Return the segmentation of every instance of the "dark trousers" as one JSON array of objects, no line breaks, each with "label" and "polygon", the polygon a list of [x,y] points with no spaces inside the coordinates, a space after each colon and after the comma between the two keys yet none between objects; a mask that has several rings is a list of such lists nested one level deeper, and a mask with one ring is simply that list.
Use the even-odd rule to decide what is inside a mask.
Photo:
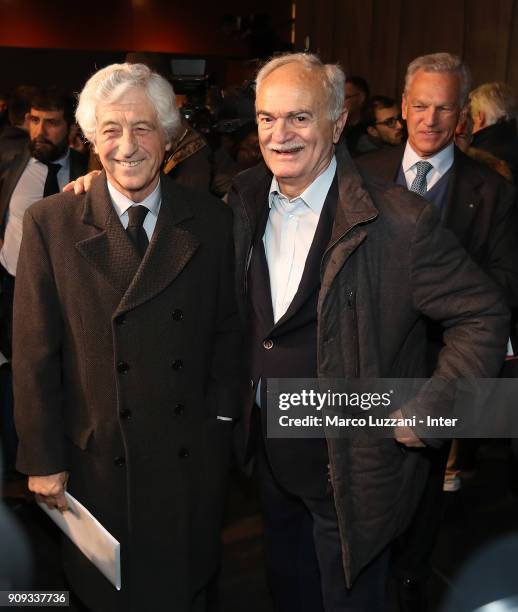
[{"label": "dark trousers", "polygon": [[11,357],[12,343],[12,322],[14,295],[15,277],[11,276],[0,264],[0,350],[8,359]]},{"label": "dark trousers", "polygon": [[350,590],[346,587],[344,574],[338,525],[332,494],[320,499],[310,499],[294,496],[280,486],[271,470],[263,444],[257,444],[257,467],[265,529],[266,549],[266,566],[275,612],[381,612],[385,610],[385,591],[389,553],[386,551],[375,559],[359,576]]},{"label": "dark trousers", "polygon": [[[13,408],[12,377],[10,365],[8,364],[0,367],[0,444],[3,448],[3,456],[4,473],[8,475],[14,470],[15,459],[17,444],[17,438],[14,425]],[[11,355],[12,335],[12,317],[15,279],[0,264],[0,350],[8,359]]]},{"label": "dark trousers", "polygon": [[443,485],[446,466],[451,445],[451,441],[447,441],[439,450],[429,448],[425,450],[430,466],[430,470],[423,493],[415,514],[408,528],[394,544],[392,552],[392,565],[397,576],[401,578],[407,578],[424,583],[429,576],[431,567],[430,562],[444,512],[444,502]]}]

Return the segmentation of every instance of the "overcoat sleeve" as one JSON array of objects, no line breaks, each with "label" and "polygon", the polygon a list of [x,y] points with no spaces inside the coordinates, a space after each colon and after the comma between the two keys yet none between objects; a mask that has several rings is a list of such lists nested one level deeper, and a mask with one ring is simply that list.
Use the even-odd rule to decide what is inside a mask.
[{"label": "overcoat sleeve", "polygon": [[61,361],[61,349],[63,334],[63,323],[58,293],[56,288],[50,259],[42,232],[29,209],[24,216],[22,241],[16,277],[13,325],[13,378],[16,428],[19,438],[17,470],[32,475],[44,475],[53,474],[67,469],[64,444],[64,415]]},{"label": "overcoat sleeve", "polygon": [[449,381],[458,378],[477,379],[497,376],[503,364],[509,329],[509,315],[501,291],[489,277],[478,267],[461,247],[453,234],[441,227],[440,222],[432,207],[428,206],[423,209],[417,222],[411,247],[411,272],[412,292],[415,309],[433,320],[440,321],[444,329],[443,343],[433,375],[421,389],[417,397],[402,409],[405,416],[449,416],[448,412],[452,408]]}]

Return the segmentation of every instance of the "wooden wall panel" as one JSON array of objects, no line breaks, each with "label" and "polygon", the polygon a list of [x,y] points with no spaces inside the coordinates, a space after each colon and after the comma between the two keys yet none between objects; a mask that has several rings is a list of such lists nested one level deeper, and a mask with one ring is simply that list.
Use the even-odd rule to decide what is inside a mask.
[{"label": "wooden wall panel", "polygon": [[[494,0],[489,4],[484,0],[469,0],[469,10],[466,15],[466,40],[464,50],[464,57],[472,71],[474,84],[477,85],[489,81],[506,79],[510,45],[512,30],[512,20],[514,0]],[[512,61],[516,62],[518,59],[516,55]]]},{"label": "wooden wall panel", "polygon": [[373,6],[376,0],[335,0],[336,6],[334,23],[335,37],[335,58],[331,57],[331,59],[340,61],[347,74],[362,75],[368,73],[371,69],[371,62],[372,38]]},{"label": "wooden wall panel", "polygon": [[397,86],[399,74],[399,42],[401,34],[402,0],[388,0],[384,2],[376,2],[373,9],[372,32],[372,43],[370,55],[370,67],[369,76],[372,95],[384,94],[399,99],[401,92]]},{"label": "wooden wall panel", "polygon": [[[331,61],[336,52],[334,33],[335,13],[335,0],[319,0],[317,7],[315,26],[315,33],[311,46],[311,50],[315,49],[318,54],[327,62]],[[318,41],[318,46],[314,46],[315,41]]]},{"label": "wooden wall panel", "polygon": [[297,11],[311,17],[313,25],[312,50],[320,49],[324,61],[340,61],[348,74],[360,74],[369,81],[373,94],[383,93],[398,98],[402,91],[406,67],[411,60],[420,55],[440,51],[453,52],[463,57],[472,70],[475,85],[492,80],[507,80],[518,94],[518,0],[436,0],[426,3],[419,3],[414,0],[297,0]]},{"label": "wooden wall panel", "polygon": [[518,99],[518,1],[515,1],[513,8],[513,12],[511,26],[511,38],[509,47],[509,51],[507,59],[507,69],[505,79],[514,90],[516,96]]},{"label": "wooden wall panel", "polygon": [[404,76],[407,64],[420,55],[442,51],[454,53],[461,55],[463,48],[464,26],[464,3],[460,0],[437,0],[425,3],[418,3],[413,0],[403,0],[399,47],[399,72],[397,80],[397,84],[400,90],[403,86]]}]

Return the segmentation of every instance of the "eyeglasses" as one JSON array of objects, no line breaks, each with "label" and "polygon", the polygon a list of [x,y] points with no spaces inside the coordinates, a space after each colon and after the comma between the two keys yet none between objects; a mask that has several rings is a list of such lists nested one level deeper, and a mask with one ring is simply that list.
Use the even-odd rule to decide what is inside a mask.
[{"label": "eyeglasses", "polygon": [[377,122],[376,121],[374,125],[384,125],[389,128],[395,128],[397,123],[402,123],[402,119],[400,115],[396,116],[390,117],[382,121]]}]

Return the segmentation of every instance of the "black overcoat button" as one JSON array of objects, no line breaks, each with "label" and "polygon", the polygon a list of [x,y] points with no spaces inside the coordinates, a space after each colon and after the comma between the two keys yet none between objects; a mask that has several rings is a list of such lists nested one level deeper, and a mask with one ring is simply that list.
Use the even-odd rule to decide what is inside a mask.
[{"label": "black overcoat button", "polygon": [[172,316],[173,320],[177,321],[181,321],[183,318],[183,311],[179,309],[175,309],[172,314]]},{"label": "black overcoat button", "polygon": [[174,414],[179,416],[183,414],[185,410],[185,406],[183,404],[177,403],[174,409]]},{"label": "black overcoat button", "polygon": [[122,325],[126,322],[126,318],[124,314],[123,314],[116,316],[115,321],[116,325]]},{"label": "black overcoat button", "polygon": [[120,417],[123,419],[127,419],[131,418],[132,413],[131,412],[129,409],[122,409],[119,413]]},{"label": "black overcoat button", "polygon": [[178,457],[181,458],[187,458],[189,455],[189,449],[185,448],[181,448],[178,453]]},{"label": "black overcoat button", "polygon": [[178,360],[174,360],[171,367],[175,370],[177,371],[181,369],[183,367],[183,363],[182,360],[176,359]]},{"label": "black overcoat button", "polygon": [[263,347],[267,350],[269,350],[273,348],[274,344],[272,340],[271,339],[267,339],[263,341]]},{"label": "black overcoat button", "polygon": [[117,363],[117,371],[122,374],[125,374],[130,368],[129,364],[127,362],[121,361]]},{"label": "black overcoat button", "polygon": [[116,457],[114,460],[114,465],[118,467],[122,467],[125,466],[126,462],[126,461],[125,457],[121,456],[120,457]]}]

